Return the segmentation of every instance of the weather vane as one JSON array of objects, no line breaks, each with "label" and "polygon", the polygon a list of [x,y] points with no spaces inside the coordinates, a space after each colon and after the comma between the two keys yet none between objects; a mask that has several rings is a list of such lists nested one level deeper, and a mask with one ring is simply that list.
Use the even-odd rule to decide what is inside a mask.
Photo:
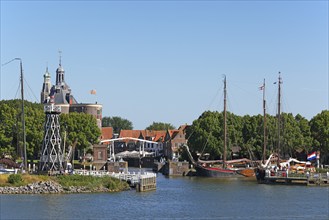
[{"label": "weather vane", "polygon": [[58,51],[59,55],[59,64],[61,67],[61,61],[62,51],[60,50]]}]

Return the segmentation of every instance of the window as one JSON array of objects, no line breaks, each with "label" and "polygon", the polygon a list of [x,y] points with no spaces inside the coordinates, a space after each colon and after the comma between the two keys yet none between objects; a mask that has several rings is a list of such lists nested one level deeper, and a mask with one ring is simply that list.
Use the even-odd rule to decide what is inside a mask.
[{"label": "window", "polygon": [[102,153],[102,151],[99,151],[98,154],[98,160],[103,160]]}]

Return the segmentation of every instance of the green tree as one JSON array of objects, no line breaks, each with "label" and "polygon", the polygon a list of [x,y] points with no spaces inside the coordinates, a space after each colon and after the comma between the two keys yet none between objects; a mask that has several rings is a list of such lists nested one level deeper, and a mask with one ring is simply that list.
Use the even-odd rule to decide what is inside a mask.
[{"label": "green tree", "polygon": [[120,133],[121,130],[131,130],[133,129],[133,125],[132,122],[126,119],[116,116],[112,117],[103,117],[102,122],[102,127],[112,127],[114,133]]},{"label": "green tree", "polygon": [[44,129],[45,115],[43,109],[43,105],[38,103],[30,103],[26,105],[25,110],[26,115],[25,117],[26,137],[26,141],[27,155],[28,159],[39,159],[39,154],[41,150],[43,136],[44,134]]},{"label": "green tree", "polygon": [[303,148],[304,141],[303,140],[303,136],[301,132],[298,124],[293,115],[294,114],[288,113],[283,113],[281,114],[282,122],[282,137],[280,147],[280,151],[282,156],[287,157],[292,157],[298,148]]},{"label": "green tree", "polygon": [[[223,126],[224,124],[224,118],[223,113],[216,112],[206,111],[197,120],[193,121],[193,124],[187,130],[188,144],[191,150],[192,151],[200,153],[209,153],[211,159],[217,159],[221,158],[223,153],[224,147],[224,140],[223,142],[224,132]],[[229,155],[232,146],[243,146],[242,125],[242,118],[233,114],[228,112],[227,115],[227,152]]]},{"label": "green tree", "polygon": [[[69,114],[60,114],[60,120],[61,130],[67,132],[66,139],[66,146],[70,145],[77,148],[81,150],[88,148],[90,145],[98,143],[101,132],[98,126],[97,127],[97,122],[95,118],[91,115],[83,113],[73,112]],[[61,136],[64,137],[64,135]]]},{"label": "green tree", "polygon": [[298,125],[300,131],[302,135],[302,137],[299,148],[307,152],[311,151],[312,149],[313,138],[312,137],[310,124],[308,120],[300,115],[301,114],[297,114],[295,117],[295,119]]},{"label": "green tree", "polygon": [[0,156],[4,154],[8,154],[13,156],[16,155],[16,149],[17,148],[13,147],[17,145],[14,143],[14,138],[16,134],[16,121],[17,111],[9,105],[3,101],[1,101],[0,104]]},{"label": "green tree", "polygon": [[[0,152],[3,154],[9,154],[15,157],[18,156],[22,156],[23,148],[23,135],[21,119],[22,116],[21,111],[21,100],[4,100],[0,102],[0,122],[1,120],[0,129]],[[29,101],[24,101],[25,109],[25,123],[26,141],[27,155],[28,159],[36,159],[40,150],[41,142],[42,142],[43,130],[44,117],[43,108],[42,104],[27,102]]]},{"label": "green tree", "polygon": [[324,110],[311,119],[310,123],[311,131],[314,140],[313,142],[315,150],[319,150],[321,153],[321,160],[328,164],[329,160],[329,112],[328,110]]},{"label": "green tree", "polygon": [[158,122],[154,122],[145,129],[147,130],[157,130],[155,131],[164,130],[172,130],[176,128],[171,124],[169,123]]},{"label": "green tree", "polygon": [[255,116],[253,116],[245,115],[242,120],[243,122],[243,126],[242,131],[244,147],[251,152],[252,156],[257,157],[252,159],[261,159],[262,157],[264,143],[264,139],[263,130],[264,129],[263,124],[263,116],[259,115]]}]

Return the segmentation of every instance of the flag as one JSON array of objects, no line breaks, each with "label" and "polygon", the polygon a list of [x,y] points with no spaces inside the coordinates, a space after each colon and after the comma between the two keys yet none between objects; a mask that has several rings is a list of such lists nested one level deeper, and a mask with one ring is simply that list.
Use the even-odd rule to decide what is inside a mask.
[{"label": "flag", "polygon": [[95,95],[96,95],[96,90],[92,90],[91,89],[90,94]]},{"label": "flag", "polygon": [[264,87],[266,86],[263,85],[259,87],[259,90],[264,90]]},{"label": "flag", "polygon": [[312,160],[316,159],[316,152],[314,152],[312,153],[307,155],[307,160]]}]

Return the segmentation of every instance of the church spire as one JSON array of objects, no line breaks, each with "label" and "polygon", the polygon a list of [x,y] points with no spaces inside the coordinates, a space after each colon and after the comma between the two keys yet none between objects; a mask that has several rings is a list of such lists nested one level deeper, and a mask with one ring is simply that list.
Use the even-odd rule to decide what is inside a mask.
[{"label": "church spire", "polygon": [[50,74],[48,70],[48,65],[47,63],[46,71],[44,75],[43,74],[44,80],[41,93],[41,98],[40,102],[42,103],[46,103],[47,102],[47,98],[49,97],[51,89],[51,79]]},{"label": "church spire", "polygon": [[65,72],[63,68],[62,67],[61,62],[62,54],[61,56],[62,51],[59,51],[59,66],[56,71],[56,85],[59,86],[63,86],[65,83],[64,78],[64,74]]},{"label": "church spire", "polygon": [[61,60],[62,54],[61,56],[62,52],[61,50],[58,51],[59,55],[59,66],[61,66]]}]

